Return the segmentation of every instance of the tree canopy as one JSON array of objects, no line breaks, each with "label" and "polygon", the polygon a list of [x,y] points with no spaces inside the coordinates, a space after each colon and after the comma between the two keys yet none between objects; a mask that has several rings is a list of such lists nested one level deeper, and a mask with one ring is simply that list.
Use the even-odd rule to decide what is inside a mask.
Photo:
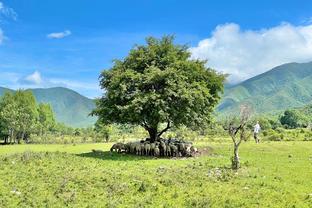
[{"label": "tree canopy", "polygon": [[5,142],[9,142],[6,140],[9,138],[11,143],[19,142],[22,140],[27,140],[27,135],[34,132],[38,131],[38,126],[40,126],[41,132],[47,129],[51,128],[55,125],[55,121],[53,112],[49,104],[39,104],[38,106],[35,98],[31,91],[18,90],[14,93],[7,92],[0,100],[0,136],[5,138]]},{"label": "tree canopy", "polygon": [[301,112],[297,110],[286,110],[282,116],[281,115],[280,120],[281,124],[288,128],[292,128],[305,127],[307,126],[309,122],[308,123],[308,118]]},{"label": "tree canopy", "polygon": [[56,123],[53,110],[49,104],[41,103],[38,105],[38,109],[39,117],[38,119],[41,131],[41,135],[42,134],[49,130],[52,130],[53,127],[55,127]]},{"label": "tree canopy", "polygon": [[[171,36],[166,36],[158,40],[152,37],[146,38],[146,45],[137,45],[129,52],[128,56],[121,60],[115,60],[112,68],[102,72],[100,76],[100,85],[105,92],[103,96],[97,102],[97,107],[92,114],[98,116],[102,123],[106,124],[115,123],[140,125],[146,129],[149,133],[151,140],[155,140],[173,126],[185,125],[189,127],[200,126],[209,122],[211,114],[219,100],[223,89],[224,75],[218,73],[214,70],[206,67],[206,61],[197,60],[191,59],[191,55],[187,46],[174,44],[174,38]],[[165,124],[165,128],[161,129],[161,124]]]}]

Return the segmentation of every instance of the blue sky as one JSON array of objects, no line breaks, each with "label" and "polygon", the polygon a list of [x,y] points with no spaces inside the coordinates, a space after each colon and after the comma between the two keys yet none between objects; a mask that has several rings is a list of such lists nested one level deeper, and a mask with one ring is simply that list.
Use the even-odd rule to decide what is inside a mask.
[{"label": "blue sky", "polygon": [[208,59],[208,65],[222,72],[229,73],[231,82],[238,82],[265,71],[277,65],[288,62],[304,62],[312,60],[312,2],[308,0],[281,1],[277,0],[248,1],[244,0],[229,1],[222,0],[214,1],[152,0],[112,1],[94,0],[90,1],[84,0],[0,0],[0,86],[14,88],[26,88],[64,86],[75,90],[91,98],[102,95],[98,85],[98,76],[101,71],[110,67],[112,59],[124,57],[132,46],[137,43],[144,43],[144,38],[151,35],[159,37],[164,34],[174,34],[178,43],[188,43],[194,58]]}]

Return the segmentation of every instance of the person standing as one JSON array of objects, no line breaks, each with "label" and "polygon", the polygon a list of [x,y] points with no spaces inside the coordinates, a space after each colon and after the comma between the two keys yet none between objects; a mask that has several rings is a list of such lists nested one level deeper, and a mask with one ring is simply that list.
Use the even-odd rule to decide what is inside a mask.
[{"label": "person standing", "polygon": [[258,136],[261,129],[259,122],[258,120],[256,124],[254,127],[254,138],[257,144],[259,143],[259,136]]}]

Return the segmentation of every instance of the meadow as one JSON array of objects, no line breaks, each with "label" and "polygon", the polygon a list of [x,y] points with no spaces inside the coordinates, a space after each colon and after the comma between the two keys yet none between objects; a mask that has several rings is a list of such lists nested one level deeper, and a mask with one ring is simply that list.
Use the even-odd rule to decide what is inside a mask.
[{"label": "meadow", "polygon": [[162,158],[140,157],[108,152],[111,143],[52,145],[29,144],[25,145],[0,145],[0,207],[6,208],[13,207],[169,207],[312,207],[312,143],[301,141],[279,142],[265,142],[257,145],[250,141],[242,144],[240,151],[242,168],[237,171],[230,170],[231,162],[232,144],[229,140],[225,139],[215,142],[199,142],[195,144],[204,152],[200,156],[193,158]]}]

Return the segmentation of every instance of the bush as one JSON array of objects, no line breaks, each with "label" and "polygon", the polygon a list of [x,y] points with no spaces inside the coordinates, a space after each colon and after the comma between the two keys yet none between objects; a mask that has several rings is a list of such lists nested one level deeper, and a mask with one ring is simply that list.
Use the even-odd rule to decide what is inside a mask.
[{"label": "bush", "polygon": [[265,138],[269,141],[282,141],[284,139],[284,135],[283,134],[279,134],[274,132],[273,134],[267,136],[269,137]]}]

